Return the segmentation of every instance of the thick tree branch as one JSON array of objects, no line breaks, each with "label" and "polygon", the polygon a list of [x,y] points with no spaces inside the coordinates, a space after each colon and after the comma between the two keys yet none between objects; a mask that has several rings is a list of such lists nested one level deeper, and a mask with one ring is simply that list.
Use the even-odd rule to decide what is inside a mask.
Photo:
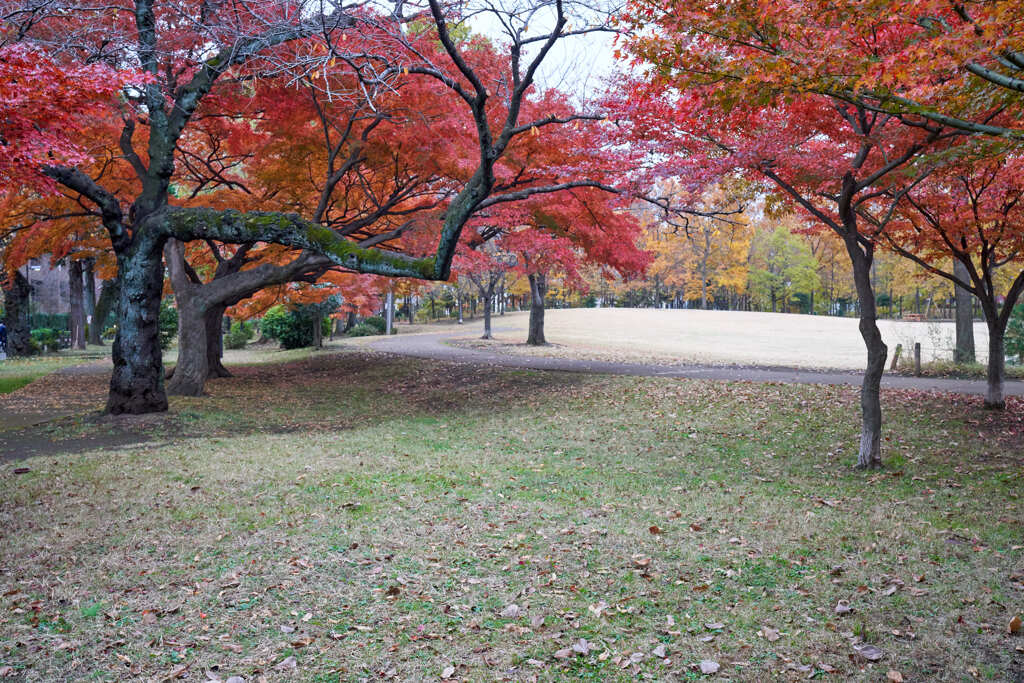
[{"label": "thick tree branch", "polygon": [[446,279],[437,270],[434,258],[414,258],[403,254],[364,247],[336,234],[333,230],[294,214],[266,212],[245,212],[199,208],[169,207],[156,227],[168,237],[184,241],[208,239],[240,244],[267,242],[311,251],[324,256],[334,264],[355,272],[397,277],[410,277],[429,280]]}]

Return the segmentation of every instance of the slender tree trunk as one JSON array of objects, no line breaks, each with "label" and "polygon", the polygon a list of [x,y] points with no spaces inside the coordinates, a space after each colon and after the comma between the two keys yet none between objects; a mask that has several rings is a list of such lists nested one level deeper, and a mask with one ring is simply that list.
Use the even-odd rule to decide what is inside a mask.
[{"label": "slender tree trunk", "polygon": [[544,300],[547,290],[546,273],[528,274],[531,295],[530,302],[529,327],[527,344],[535,346],[546,345],[546,340],[544,332],[544,317],[545,313]]},{"label": "slender tree trunk", "polygon": [[115,309],[120,297],[120,279],[116,278],[104,282],[96,305],[95,316],[95,324],[97,327],[97,332],[101,340],[104,332],[106,323],[110,316],[111,311]]},{"label": "slender tree trunk", "polygon": [[224,314],[227,307],[221,304],[216,304],[209,307],[203,316],[206,333],[205,342],[207,357],[207,378],[213,378],[232,377],[231,372],[222,364],[223,354],[223,348]]},{"label": "slender tree trunk", "polygon": [[31,340],[29,314],[29,304],[31,289],[29,282],[20,271],[15,270],[4,284],[4,323],[7,329],[7,355],[12,356],[28,356],[31,352]]},{"label": "slender tree trunk", "polygon": [[491,339],[492,337],[491,315],[492,311],[493,285],[486,288],[483,305],[484,311],[484,330],[482,339]]},{"label": "slender tree trunk", "polygon": [[1005,380],[1005,326],[1000,325],[998,321],[988,323],[989,340],[988,349],[989,354],[987,368],[987,389],[984,407],[988,409],[1001,410],[1005,408],[1004,386]]},{"label": "slender tree trunk", "polygon": [[456,294],[458,315],[458,324],[464,324],[463,313],[463,297],[460,291],[457,290]]},{"label": "slender tree trunk", "polygon": [[318,349],[323,347],[322,328],[322,315],[316,315],[313,319],[313,347]]},{"label": "slender tree trunk", "polygon": [[413,296],[410,294],[407,298],[409,324],[411,325],[414,324]]},{"label": "slender tree trunk", "polygon": [[[845,242],[851,259],[860,311],[859,328],[867,350],[867,363],[861,388],[862,431],[857,463],[857,467],[863,469],[881,468],[881,447],[882,412],[880,401],[880,384],[887,355],[887,348],[882,340],[877,324],[877,315],[874,291],[871,281],[872,252],[865,253],[854,238],[845,238]],[[855,228],[850,232],[855,234]]]},{"label": "slender tree trunk", "polygon": [[101,323],[97,323],[96,308],[96,293],[94,269],[94,259],[88,259],[83,262],[84,296],[85,315],[88,321],[87,328],[88,332],[87,339],[87,343],[93,345],[101,345]]},{"label": "slender tree trunk", "polygon": [[70,303],[69,323],[71,335],[71,345],[73,349],[84,350],[86,346],[84,296],[82,276],[82,264],[80,260],[72,259],[69,264],[68,270]]},{"label": "slender tree trunk", "polygon": [[351,328],[355,326],[356,322],[356,315],[354,311],[350,311],[347,315],[345,325],[343,332],[348,332]]},{"label": "slender tree trunk", "polygon": [[159,312],[162,295],[164,275],[161,244],[157,241],[143,239],[143,243],[133,245],[131,252],[118,254],[118,269],[121,279],[119,302],[119,325],[112,349],[113,367],[106,411],[113,414],[137,414],[166,411],[168,406],[164,383],[162,357],[159,341]]},{"label": "slender tree trunk", "polygon": [[[954,355],[954,362],[958,364],[974,363],[976,361],[975,342],[973,328],[973,309],[974,297],[972,293],[963,287],[955,286],[955,325],[956,337]],[[965,282],[970,281],[970,274],[965,264],[958,259],[954,259],[954,275]]]}]

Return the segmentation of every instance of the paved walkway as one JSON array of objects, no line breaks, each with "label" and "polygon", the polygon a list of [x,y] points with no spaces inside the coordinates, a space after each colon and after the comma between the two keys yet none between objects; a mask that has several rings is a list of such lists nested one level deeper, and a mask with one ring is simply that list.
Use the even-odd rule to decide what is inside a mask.
[{"label": "paved walkway", "polygon": [[[714,380],[847,385],[861,385],[863,374],[847,371],[824,371],[793,368],[777,368],[695,365],[679,366],[572,359],[498,353],[450,346],[447,342],[472,336],[473,328],[464,328],[436,333],[398,335],[369,343],[369,347],[374,350],[408,356],[444,361],[483,364],[502,367],[617,375],[671,377]],[[986,382],[976,380],[914,377],[886,374],[882,381],[882,387],[985,395]],[[1005,390],[1006,395],[1024,396],[1024,382],[1007,380]],[[505,331],[495,326],[494,332]]]}]

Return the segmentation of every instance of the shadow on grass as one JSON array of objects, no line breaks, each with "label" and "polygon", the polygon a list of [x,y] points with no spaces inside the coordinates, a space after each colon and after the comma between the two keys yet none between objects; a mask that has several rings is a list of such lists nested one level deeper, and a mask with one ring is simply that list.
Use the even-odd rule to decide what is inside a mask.
[{"label": "shadow on grass", "polygon": [[170,411],[158,414],[110,416],[99,411],[105,398],[107,375],[50,375],[25,388],[17,401],[19,409],[0,416],[0,462],[152,443],[252,434],[274,434],[351,429],[411,415],[437,419],[496,411],[508,406],[545,400],[547,393],[578,385],[586,379],[580,374],[514,370],[352,352],[323,354],[285,363],[247,365],[233,368],[234,377],[210,380],[204,397],[170,397]]}]

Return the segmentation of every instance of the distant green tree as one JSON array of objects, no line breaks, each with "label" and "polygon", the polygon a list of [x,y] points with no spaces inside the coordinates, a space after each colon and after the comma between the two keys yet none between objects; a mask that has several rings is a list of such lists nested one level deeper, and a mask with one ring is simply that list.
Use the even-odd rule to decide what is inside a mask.
[{"label": "distant green tree", "polygon": [[1024,365],[1024,303],[1017,305],[1014,309],[1013,314],[1008,324],[1005,334],[1005,348],[1008,355],[1015,357],[1016,363]]},{"label": "distant green tree", "polygon": [[[788,310],[797,294],[808,295],[820,285],[814,258],[808,246],[786,227],[780,225],[770,232],[762,232],[755,235],[751,247],[749,278],[750,295],[764,307],[776,312],[781,304],[784,310]],[[797,299],[796,305],[806,308],[805,300]]]},{"label": "distant green tree", "polygon": [[178,326],[179,318],[177,309],[173,305],[171,299],[165,298],[161,303],[159,315],[159,343],[161,350],[168,350],[178,335]]}]

